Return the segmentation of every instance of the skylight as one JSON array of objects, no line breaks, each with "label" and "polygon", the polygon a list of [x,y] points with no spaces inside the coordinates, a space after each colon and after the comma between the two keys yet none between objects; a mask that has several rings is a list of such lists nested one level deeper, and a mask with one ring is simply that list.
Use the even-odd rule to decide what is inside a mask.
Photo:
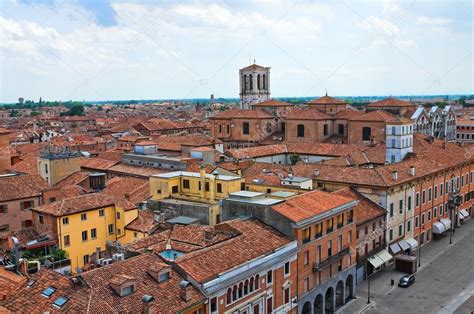
[{"label": "skylight", "polygon": [[42,295],[49,298],[56,290],[56,288],[50,286],[43,290]]},{"label": "skylight", "polygon": [[69,300],[68,298],[64,296],[61,296],[57,298],[53,303],[54,306],[58,308],[60,308],[66,304]]}]

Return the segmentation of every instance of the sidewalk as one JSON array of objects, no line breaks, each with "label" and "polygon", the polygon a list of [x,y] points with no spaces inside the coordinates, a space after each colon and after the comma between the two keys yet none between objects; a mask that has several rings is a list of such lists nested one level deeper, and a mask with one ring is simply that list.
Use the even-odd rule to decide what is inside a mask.
[{"label": "sidewalk", "polygon": [[[377,299],[384,298],[390,296],[392,290],[395,289],[399,279],[404,273],[396,271],[394,264],[393,264],[372,275],[370,280],[371,300],[371,304],[367,304],[367,296],[368,280],[366,279],[356,286],[356,299],[348,303],[348,304],[338,311],[338,313],[360,313],[372,306]],[[449,245],[449,234],[445,234],[441,238],[432,240],[431,242],[421,247],[421,267],[418,268],[417,273],[419,273],[440,255],[446,252],[451,247],[457,244],[462,239],[474,231],[474,219],[472,218],[456,229],[453,238],[453,243]],[[391,286],[391,280],[392,278],[395,282],[394,286]],[[415,255],[418,257],[418,250]]]}]

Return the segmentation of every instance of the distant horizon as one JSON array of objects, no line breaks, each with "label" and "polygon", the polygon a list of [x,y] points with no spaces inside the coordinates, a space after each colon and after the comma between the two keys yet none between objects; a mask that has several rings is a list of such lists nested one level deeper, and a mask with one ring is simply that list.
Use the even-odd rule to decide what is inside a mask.
[{"label": "distant horizon", "polygon": [[[441,98],[446,97],[451,98],[448,100],[457,100],[461,97],[464,96],[468,97],[474,95],[474,92],[465,94],[460,93],[454,94],[437,94],[415,95],[363,95],[359,96],[337,95],[327,95],[335,98],[352,99],[368,99],[373,100],[382,99],[390,97],[404,99],[410,98],[423,99]],[[205,98],[203,97],[198,97],[196,98],[176,98],[136,99],[118,99],[96,100],[81,100],[77,99],[61,100],[54,100],[42,99],[42,102],[61,102],[65,103],[70,101],[74,102],[95,103],[119,102],[136,101],[148,102],[153,101],[159,102],[174,101],[184,101],[182,102],[191,101],[210,101],[210,97]],[[272,97],[272,99],[315,99],[323,96],[286,96]],[[222,99],[228,101],[239,101],[240,97],[215,97],[214,100]],[[0,106],[5,105],[15,105],[19,102],[11,103],[0,102]],[[34,101],[35,105],[39,103],[39,97],[37,100],[33,99],[25,99],[25,101]]]}]

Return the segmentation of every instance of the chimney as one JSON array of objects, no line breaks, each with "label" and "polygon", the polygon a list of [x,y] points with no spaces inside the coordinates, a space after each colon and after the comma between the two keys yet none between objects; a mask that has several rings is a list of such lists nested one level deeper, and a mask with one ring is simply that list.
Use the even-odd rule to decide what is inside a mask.
[{"label": "chimney", "polygon": [[398,178],[398,172],[396,171],[392,171],[392,178],[395,182]]},{"label": "chimney", "polygon": [[410,174],[411,176],[415,176],[415,166],[410,166]]},{"label": "chimney", "polygon": [[192,288],[191,284],[187,281],[186,280],[182,280],[180,283],[180,295],[181,299],[187,302],[188,301],[191,299],[191,294]]},{"label": "chimney", "polygon": [[154,297],[146,294],[141,299],[143,303],[144,311],[142,311],[146,314],[153,313],[155,313],[156,309],[156,305]]},{"label": "chimney", "polygon": [[314,174],[315,177],[318,177],[320,174],[320,170],[314,170],[313,174]]}]

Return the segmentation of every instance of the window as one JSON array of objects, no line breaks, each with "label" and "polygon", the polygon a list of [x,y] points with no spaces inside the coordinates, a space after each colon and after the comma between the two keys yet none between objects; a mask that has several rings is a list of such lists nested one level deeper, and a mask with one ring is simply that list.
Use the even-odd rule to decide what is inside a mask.
[{"label": "window", "polygon": [[88,240],[88,232],[86,231],[82,231],[82,241],[84,242]]},{"label": "window", "polygon": [[83,221],[87,220],[87,213],[82,213],[81,216],[81,221]]},{"label": "window", "polygon": [[290,302],[290,287],[286,287],[284,291],[284,303],[286,304]]},{"label": "window", "polygon": [[304,258],[303,263],[304,261],[304,265],[308,265],[309,263],[309,251],[305,251],[303,254]]},{"label": "window", "polygon": [[328,131],[328,124],[324,124],[323,128],[323,132],[324,136],[327,136],[329,132]]},{"label": "window", "polygon": [[393,203],[390,203],[390,217],[393,217],[394,213],[394,207]]},{"label": "window", "polygon": [[434,186],[434,199],[435,199],[439,196],[437,195],[438,193],[438,187],[436,186]]},{"label": "window", "polygon": [[362,140],[365,141],[369,141],[371,137],[371,128],[369,127],[363,127],[362,132]]},{"label": "window", "polygon": [[272,296],[271,296],[267,298],[267,313],[272,313],[273,307]]},{"label": "window", "polygon": [[439,208],[439,215],[442,216],[443,214],[443,205],[440,205]]},{"label": "window", "polygon": [[315,238],[318,238],[322,236],[322,223],[317,223],[315,227],[316,227],[316,231]]},{"label": "window", "polygon": [[425,216],[424,212],[421,216],[421,225],[424,225],[425,221]]},{"label": "window", "polygon": [[130,294],[134,292],[134,285],[130,285],[128,286],[127,286],[123,288],[122,289],[122,296],[125,296]]},{"label": "window", "polygon": [[428,201],[431,201],[432,199],[432,188],[429,188],[428,191]]},{"label": "window", "polygon": [[44,166],[45,174],[48,174],[48,166],[46,163]]},{"label": "window", "polygon": [[100,217],[104,216],[104,211],[105,210],[101,209],[99,211],[99,216],[102,216]]},{"label": "window", "polygon": [[217,298],[215,297],[211,299],[210,304],[210,309],[211,313],[217,312]]},{"label": "window", "polygon": [[399,214],[402,214],[403,212],[403,200],[400,200],[399,203]]},{"label": "window", "polygon": [[338,237],[338,250],[341,251],[342,251],[343,247],[343,237],[344,236],[340,235]]},{"label": "window", "polygon": [[209,191],[210,190],[209,183],[210,182],[205,182],[205,191]]},{"label": "window", "polygon": [[113,234],[114,232],[114,226],[113,224],[109,224],[108,227],[108,231],[109,235]]},{"label": "window", "polygon": [[327,253],[328,257],[330,257],[332,256],[332,240],[328,240],[327,242],[328,254]]},{"label": "window", "polygon": [[333,231],[333,218],[329,219],[327,221],[327,226],[326,233],[329,233]]},{"label": "window", "polygon": [[216,187],[217,189],[217,193],[222,193],[222,184],[221,183],[217,183]]},{"label": "window", "polygon": [[53,307],[54,306],[58,308],[60,308],[70,300],[68,298],[64,296],[60,296],[60,297],[56,299],[53,303]]},{"label": "window", "polygon": [[391,228],[389,231],[389,240],[391,241],[393,238],[393,231]]},{"label": "window", "polygon": [[311,241],[311,227],[309,227],[304,229],[303,228],[302,234],[303,232],[302,236],[303,236],[302,242],[304,243],[307,243]]},{"label": "window", "polygon": [[422,192],[422,204],[425,204],[426,200],[426,192],[424,189]]},{"label": "window", "polygon": [[309,277],[305,277],[304,279],[303,286],[303,292],[305,292],[309,291]]},{"label": "window", "polygon": [[270,269],[267,273],[266,277],[266,281],[267,285],[272,283],[273,281],[273,271],[271,270]]},{"label": "window", "polygon": [[26,210],[30,209],[35,206],[34,205],[33,201],[25,201],[20,203],[20,209],[22,210]]},{"label": "window", "polygon": [[400,237],[402,234],[403,229],[402,225],[399,225],[399,233],[398,231]]},{"label": "window", "polygon": [[437,216],[437,207],[434,207],[433,210],[433,217],[436,218]]},{"label": "window", "polygon": [[39,218],[39,222],[40,224],[44,224],[44,216],[40,214],[38,218]]},{"label": "window", "polygon": [[243,133],[244,135],[248,135],[249,133],[249,122],[243,122]]},{"label": "window", "polygon": [[418,216],[416,217],[415,218],[415,227],[418,227],[419,225],[419,220]]},{"label": "window", "polygon": [[121,216],[120,212],[117,212],[116,214],[116,218],[119,219],[121,218]]},{"label": "window", "polygon": [[298,126],[297,124],[297,137],[305,137],[305,128],[303,124],[299,124]]},{"label": "window", "polygon": [[55,197],[51,197],[49,200],[50,203],[52,203],[56,201],[56,198]]},{"label": "window", "polygon": [[284,275],[287,276],[290,274],[290,263],[288,260],[286,263],[285,261],[284,268]]},{"label": "window", "polygon": [[184,179],[183,182],[183,188],[188,189],[190,189],[190,181],[188,179]]},{"label": "window", "polygon": [[441,183],[439,187],[440,191],[440,196],[444,195],[443,194],[443,189],[444,185],[442,184]]},{"label": "window", "polygon": [[91,239],[95,239],[97,237],[97,233],[96,228],[92,228],[94,229],[91,229]]},{"label": "window", "polygon": [[89,255],[84,255],[83,257],[83,261],[84,265],[89,264]]},{"label": "window", "polygon": [[63,237],[64,241],[63,239],[64,246],[70,246],[70,236],[68,235],[66,235]]},{"label": "window", "polygon": [[0,213],[7,214],[8,212],[8,205],[6,204],[1,204],[0,207]]},{"label": "window", "polygon": [[406,226],[407,232],[409,232],[411,231],[411,220],[408,220],[407,223],[407,228]]},{"label": "window", "polygon": [[416,198],[415,207],[418,207],[420,202],[420,195],[418,191],[416,194]]},{"label": "window", "polygon": [[49,298],[53,295],[52,294],[56,291],[56,288],[51,286],[50,286],[46,288],[42,291],[41,295],[46,297]]},{"label": "window", "polygon": [[429,210],[428,213],[428,221],[431,221],[431,210]]},{"label": "window", "polygon": [[178,193],[178,186],[172,186],[172,194],[174,194]]},{"label": "window", "polygon": [[412,208],[412,197],[410,196],[408,196],[407,205],[408,210],[411,210]]}]

